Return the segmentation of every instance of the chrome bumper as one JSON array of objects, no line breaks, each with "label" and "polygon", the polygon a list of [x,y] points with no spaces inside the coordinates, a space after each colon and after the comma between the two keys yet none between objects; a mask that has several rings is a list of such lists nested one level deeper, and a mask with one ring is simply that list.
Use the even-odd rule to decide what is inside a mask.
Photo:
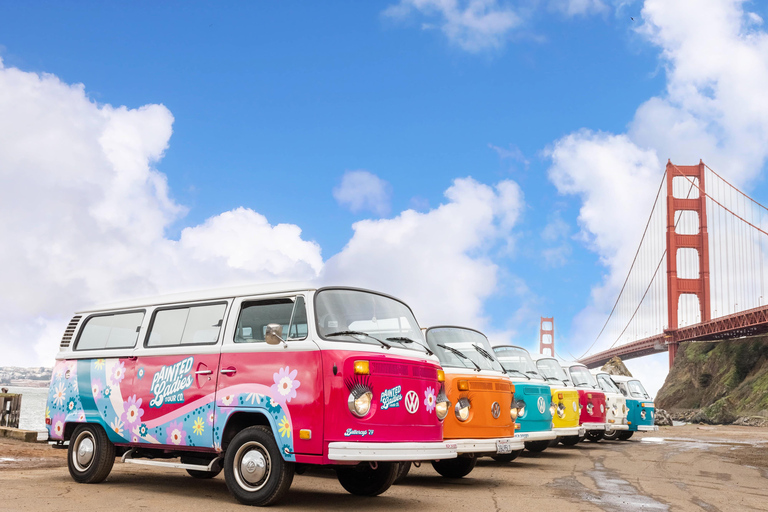
[{"label": "chrome bumper", "polygon": [[514,438],[516,440],[520,440],[524,442],[535,441],[551,440],[556,439],[557,435],[553,429],[549,431],[543,431],[525,432],[515,433]]},{"label": "chrome bumper", "polygon": [[[328,446],[328,459],[339,461],[416,461],[450,459],[457,457],[457,444],[453,441],[445,441],[443,442],[395,442],[389,443],[383,442],[379,443],[371,442],[331,442]],[[495,443],[493,451],[495,452]]]},{"label": "chrome bumper", "polygon": [[606,432],[617,431],[624,431],[629,430],[629,425],[621,424],[617,425],[611,424],[606,424]]},{"label": "chrome bumper", "polygon": [[587,431],[597,430],[598,431],[605,431],[606,429],[606,424],[604,423],[583,423],[581,426]]},{"label": "chrome bumper", "polygon": [[650,431],[658,431],[659,427],[655,425],[637,425],[637,431],[649,432]]},{"label": "chrome bumper", "polygon": [[586,435],[586,430],[582,425],[577,427],[568,427],[554,428],[553,431],[557,437],[564,437],[577,436],[582,437]]},{"label": "chrome bumper", "polygon": [[456,451],[458,454],[469,453],[486,453],[497,454],[497,441],[508,441],[513,451],[524,449],[524,442],[516,438],[502,438],[480,439],[454,439],[449,441],[456,444]]}]

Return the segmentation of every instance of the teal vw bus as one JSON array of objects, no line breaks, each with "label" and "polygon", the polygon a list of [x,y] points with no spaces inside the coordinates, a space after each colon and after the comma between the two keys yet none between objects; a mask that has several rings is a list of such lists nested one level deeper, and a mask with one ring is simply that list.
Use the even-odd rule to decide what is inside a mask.
[{"label": "teal vw bus", "polygon": [[618,376],[612,375],[611,378],[624,396],[626,397],[626,404],[629,410],[627,419],[629,427],[629,430],[617,432],[618,439],[623,440],[627,440],[631,438],[634,432],[641,431],[641,432],[658,431],[658,426],[654,425],[655,417],[655,405],[653,400],[644,388],[639,380],[632,377]]}]

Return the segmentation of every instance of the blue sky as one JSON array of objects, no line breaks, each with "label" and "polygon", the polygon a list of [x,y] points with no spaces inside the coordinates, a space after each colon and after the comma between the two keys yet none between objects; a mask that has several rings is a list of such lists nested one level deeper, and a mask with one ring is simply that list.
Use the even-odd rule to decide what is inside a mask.
[{"label": "blue sky", "polygon": [[[196,2],[76,4],[0,2],[0,56],[4,68],[40,76],[51,73],[63,85],[83,84],[86,98],[94,104],[139,109],[146,105],[163,105],[173,118],[171,136],[150,167],[167,178],[169,200],[184,210],[160,223],[165,239],[178,242],[183,229],[203,225],[207,220],[244,206],[265,217],[270,225],[287,224],[301,228],[300,240],[317,243],[325,262],[343,251],[355,234],[354,223],[363,219],[396,218],[408,208],[426,214],[448,201],[444,195],[457,179],[469,177],[489,188],[510,180],[522,191],[514,227],[461,250],[468,258],[491,262],[496,268],[493,293],[481,295],[473,318],[481,319],[481,328],[532,349],[537,338],[539,315],[554,316],[562,354],[581,355],[611,302],[609,292],[626,269],[626,248],[633,251],[639,237],[636,219],[647,215],[651,203],[646,200],[614,214],[630,218],[621,239],[602,242],[613,228],[579,220],[579,211],[602,202],[605,191],[585,185],[600,178],[576,174],[606,165],[599,151],[580,153],[575,147],[590,141],[627,162],[611,168],[621,179],[615,186],[632,194],[638,178],[655,190],[657,180],[631,170],[643,167],[660,177],[666,158],[693,164],[700,155],[718,163],[743,147],[729,148],[727,141],[754,123],[722,123],[718,151],[670,150],[635,112],[653,97],[665,102],[681,116],[693,116],[708,134],[709,116],[676,92],[680,80],[697,88],[726,74],[680,78],[684,54],[675,54],[694,36],[694,28],[671,29],[690,2],[675,2],[674,10],[656,2],[581,0],[504,2],[490,0],[479,2],[341,2],[205,4]],[[362,207],[355,212],[333,195],[346,172],[359,170],[374,174],[387,191],[379,209]],[[757,48],[746,32],[762,37],[766,7],[753,3],[711,2],[740,21],[738,29],[723,28],[734,43]],[[737,169],[737,181],[755,189],[764,167],[765,154],[758,150]],[[29,317],[50,319],[52,333],[78,303],[62,310],[29,308]],[[644,156],[631,157],[611,146],[623,136]],[[593,298],[594,289],[607,291],[603,301]],[[551,177],[560,169],[570,184]],[[724,23],[712,15],[705,23]],[[167,284],[147,288],[165,292]],[[81,300],[102,298],[97,292]],[[462,25],[474,13],[481,17]]]}]

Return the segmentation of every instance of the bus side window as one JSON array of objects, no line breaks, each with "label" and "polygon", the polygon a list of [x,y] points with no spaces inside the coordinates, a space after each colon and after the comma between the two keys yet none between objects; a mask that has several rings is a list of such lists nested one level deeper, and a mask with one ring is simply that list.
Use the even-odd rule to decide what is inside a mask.
[{"label": "bus side window", "polygon": [[264,342],[267,325],[273,323],[282,324],[284,336],[286,335],[294,309],[294,300],[286,298],[264,300],[243,302],[238,320],[234,339],[235,343],[245,343]]}]

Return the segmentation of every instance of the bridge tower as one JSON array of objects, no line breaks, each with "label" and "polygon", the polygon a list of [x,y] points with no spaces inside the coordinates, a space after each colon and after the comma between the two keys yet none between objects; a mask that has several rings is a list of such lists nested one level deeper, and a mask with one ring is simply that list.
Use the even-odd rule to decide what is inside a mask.
[{"label": "bridge tower", "polygon": [[540,343],[539,354],[546,355],[544,350],[549,350],[549,357],[555,357],[554,344],[554,317],[540,317]]},{"label": "bridge tower", "polygon": [[[698,299],[702,323],[711,320],[710,303],[709,262],[705,186],[705,166],[703,162],[693,166],[675,166],[669,160],[666,167],[667,175],[667,281],[668,303],[668,327],[666,331],[670,368],[672,367],[679,343],[675,340],[675,332],[678,328],[678,316],[679,300],[682,295],[695,295]],[[678,249],[694,249],[698,252],[699,274],[695,279],[678,277],[677,269]],[[678,234],[675,228],[676,212],[694,211],[698,216],[700,231],[696,234]],[[698,193],[694,199],[673,197],[673,181],[678,176],[685,181],[686,186],[690,187],[690,180],[697,184],[699,189],[694,188],[692,193]]]}]

